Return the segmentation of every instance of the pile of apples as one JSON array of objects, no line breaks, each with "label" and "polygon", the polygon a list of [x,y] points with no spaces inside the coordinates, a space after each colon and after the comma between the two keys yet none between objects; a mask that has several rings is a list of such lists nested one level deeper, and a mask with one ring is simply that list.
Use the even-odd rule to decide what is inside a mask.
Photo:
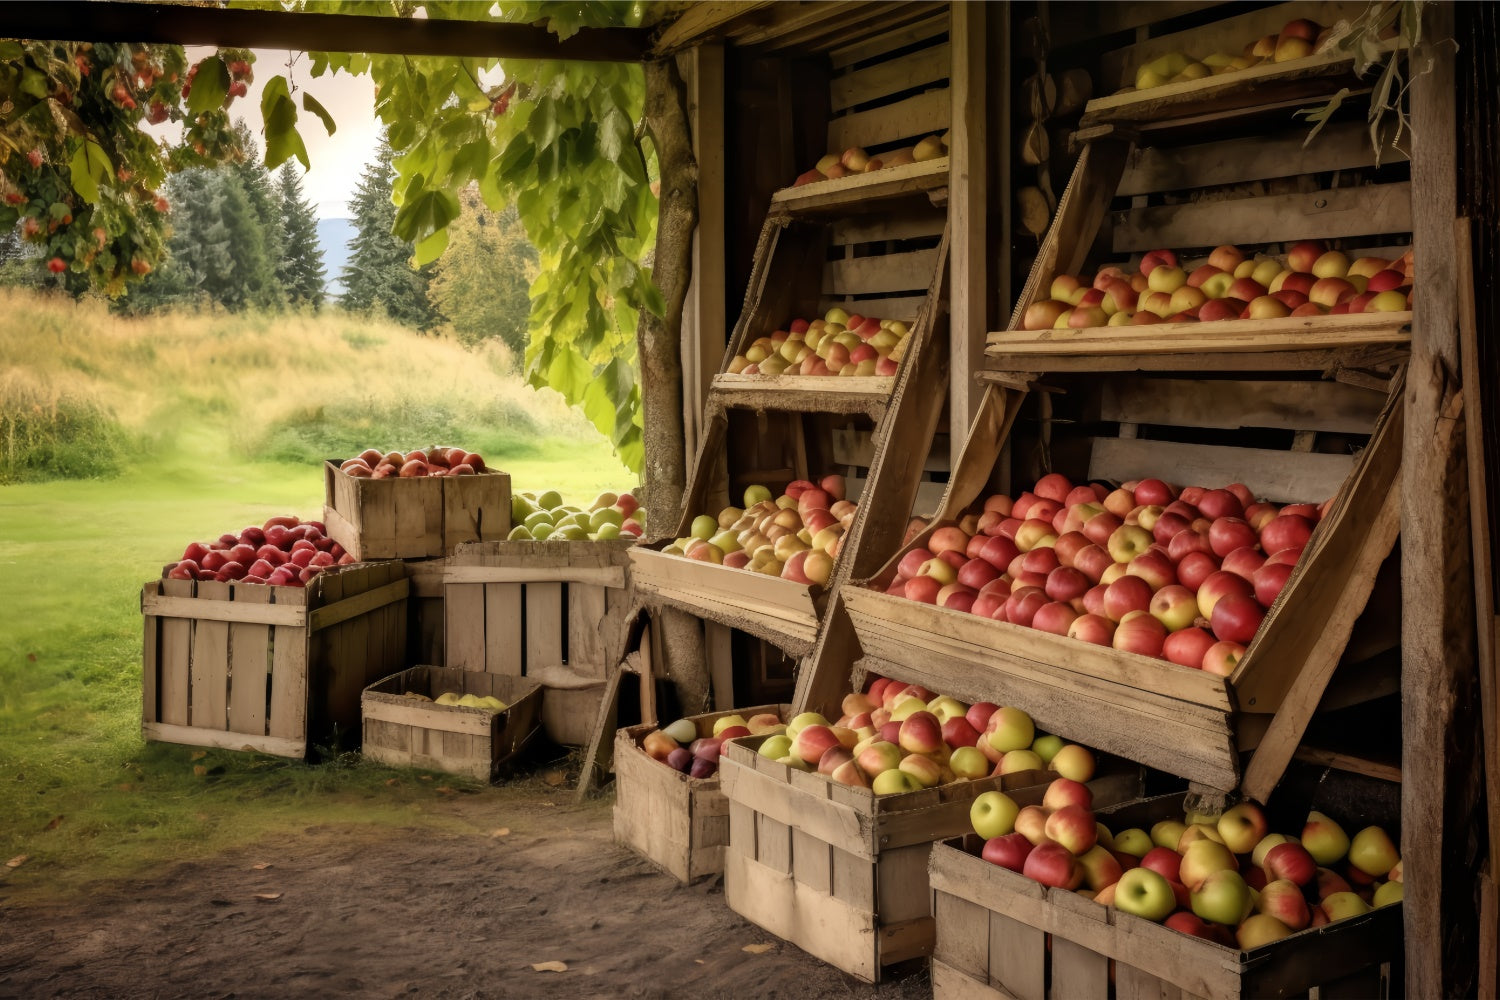
[{"label": "pile of apples", "polygon": [[431,702],[437,705],[470,708],[476,708],[495,713],[505,711],[508,706],[502,700],[490,695],[478,696],[471,693],[460,694],[456,691],[446,691],[433,698],[417,691],[407,691],[404,696],[412,699]]},{"label": "pile of apples", "polygon": [[725,507],[718,515],[700,514],[691,522],[689,534],[664,548],[664,553],[779,577],[801,584],[827,585],[843,539],[856,513],[856,504],[845,499],[845,477],[830,473],[815,483],[800,479],[789,484],[780,496],[773,497],[767,486],[753,485],[744,490],[744,507]]},{"label": "pile of apples", "polygon": [[799,175],[794,182],[794,187],[816,182],[870,172],[884,168],[937,159],[948,155],[947,132],[940,136],[936,135],[927,136],[913,146],[871,155],[858,146],[848,148],[843,153],[831,152],[822,157],[813,168]]},{"label": "pile of apples", "polygon": [[452,475],[470,475],[485,472],[485,464],[482,456],[461,448],[434,446],[424,450],[382,452],[377,449],[367,449],[358,456],[340,463],[340,470],[351,477],[375,479],[437,477]]},{"label": "pile of apples", "polygon": [[1092,778],[1096,762],[1091,751],[1055,736],[1037,734],[1031,717],[1019,709],[984,702],[967,705],[949,696],[938,696],[919,686],[876,677],[866,693],[851,693],[842,700],[843,715],[833,724],[817,713],[807,712],[794,717],[781,733],[763,741],[757,753],[799,770],[815,771],[838,783],[869,789],[877,795],[909,792],[957,781],[1049,769],[1080,783]]},{"label": "pile of apples", "polygon": [[181,560],[166,567],[162,577],[168,579],[247,583],[280,586],[303,587],[319,572],[327,567],[352,563],[354,559],[339,543],[326,536],[324,523],[317,521],[304,521],[293,515],[279,515],[269,518],[262,526],[248,525],[237,534],[225,533],[213,542],[193,542],[186,547]]},{"label": "pile of apples", "polygon": [[1412,250],[1395,260],[1378,257],[1350,258],[1317,239],[1294,243],[1283,256],[1249,255],[1234,245],[1218,246],[1203,263],[1189,270],[1180,265],[1178,255],[1169,249],[1146,252],[1134,270],[1110,264],[1092,276],[1056,275],[1049,288],[1049,298],[1033,302],[1022,315],[1022,329],[1033,330],[1257,319],[1403,311],[1411,309],[1414,262]]},{"label": "pile of apples", "polygon": [[1235,483],[1219,489],[1178,488],[1156,479],[1131,481],[1113,490],[1096,483],[1074,486],[1065,476],[1052,472],[1015,499],[997,494],[985,499],[982,510],[932,531],[925,547],[911,548],[900,560],[886,593],[1172,662],[1228,677],[1244,654],[1331,502],[1277,505],[1256,501],[1246,485]]},{"label": "pile of apples", "polygon": [[1326,925],[1403,899],[1402,866],[1398,850],[1384,829],[1370,825],[1350,838],[1336,821],[1317,811],[1310,812],[1299,837],[1270,832],[1263,810],[1254,802],[1242,802],[1215,818],[1191,815],[1157,822],[1149,832],[1137,827],[1112,833],[1092,813],[1090,789],[1064,777],[1049,784],[1041,805],[1019,806],[1001,791],[978,795],[970,810],[975,833],[985,839],[981,857],[1050,887],[1079,891],[1096,902],[1231,947],[1250,950],[1307,928]]},{"label": "pile of apples", "polygon": [[680,719],[665,727],[652,731],[642,740],[642,749],[652,758],[695,779],[713,777],[717,772],[724,745],[735,737],[766,734],[771,736],[782,732],[787,728],[776,714],[764,713],[745,718],[737,714],[726,715],[715,720],[710,737],[699,737],[697,725],[690,719]]},{"label": "pile of apples", "polygon": [[1330,29],[1306,19],[1296,19],[1286,23],[1279,33],[1267,35],[1256,41],[1246,44],[1240,54],[1216,52],[1197,60],[1181,52],[1168,52],[1137,68],[1134,89],[1143,90],[1168,84],[1196,80],[1241,70],[1265,63],[1281,63],[1317,54],[1332,44]]},{"label": "pile of apples", "polygon": [[541,492],[523,491],[511,496],[511,516],[513,527],[507,536],[507,540],[607,540],[621,538],[639,538],[644,530],[646,514],[631,491],[616,493],[607,491],[598,495],[586,509],[564,503],[560,494],[555,489]]},{"label": "pile of apples", "polygon": [[810,320],[799,318],[767,337],[758,338],[743,353],[734,356],[728,370],[729,374],[759,375],[854,376],[893,376],[907,349],[908,325],[904,321],[866,317],[834,306],[821,318]]}]

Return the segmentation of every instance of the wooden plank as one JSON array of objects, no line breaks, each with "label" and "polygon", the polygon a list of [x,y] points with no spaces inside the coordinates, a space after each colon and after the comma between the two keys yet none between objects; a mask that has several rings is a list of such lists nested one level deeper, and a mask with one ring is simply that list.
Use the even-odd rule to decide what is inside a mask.
[{"label": "wooden plank", "polygon": [[486,669],[486,626],[484,585],[475,584],[445,585],[444,610],[445,632],[444,642],[446,665],[473,670]]},{"label": "wooden plank", "polygon": [[946,42],[898,58],[859,69],[834,77],[830,83],[830,107],[835,113],[922,86],[946,81],[949,75],[951,55],[950,46]]},{"label": "wooden plank", "polygon": [[1002,995],[1020,1000],[1046,1000],[1047,959],[1046,936],[1042,929],[1031,926],[991,909],[987,926],[989,938],[989,979],[1001,990]]},{"label": "wooden plank", "polygon": [[[229,624],[221,621],[204,620],[193,622],[189,698],[189,721],[192,726],[213,729],[224,729],[227,719],[227,698],[229,678]],[[231,596],[231,584],[200,580],[196,590],[200,598],[228,603]]]},{"label": "wooden plank", "polygon": [[486,566],[450,565],[444,570],[443,577],[445,584],[494,583],[554,583],[571,582],[603,587],[622,588],[625,584],[625,572],[622,566],[595,567],[589,566],[574,566],[562,568],[542,566]]},{"label": "wooden plank", "polygon": [[678,16],[660,28],[652,47],[652,53],[659,56],[671,53],[717,35],[735,20],[750,15],[755,11],[772,5],[773,0],[733,0],[729,2],[714,2],[710,1],[683,7]]},{"label": "wooden plank", "polygon": [[686,65],[687,101],[693,154],[696,162],[697,218],[692,240],[691,274],[682,320],[683,398],[686,455],[695,453],[702,435],[702,418],[707,390],[727,340],[726,264],[725,61],[723,45],[696,45],[678,60]]},{"label": "wooden plank", "polygon": [[939,961],[968,977],[984,983],[988,981],[989,957],[989,910],[977,904],[945,893],[933,893],[933,913],[936,924],[936,939],[933,961],[934,972]]},{"label": "wooden plank", "polygon": [[830,64],[835,69],[841,69],[924,40],[942,36],[948,31],[949,25],[946,3],[914,4],[919,10],[918,19],[910,24],[892,28],[881,33],[832,48],[829,53]]},{"label": "wooden plank", "polygon": [[937,249],[933,248],[900,253],[856,258],[829,262],[825,267],[822,290],[825,295],[865,295],[899,291],[912,291],[929,286],[937,259]]},{"label": "wooden plank", "polygon": [[832,895],[832,866],[830,845],[810,834],[794,828],[791,832],[792,872],[797,881],[811,889]]},{"label": "wooden plank", "polygon": [[933,89],[884,106],[833,118],[829,123],[828,149],[842,150],[852,146],[872,146],[909,139],[914,142],[928,135],[942,133],[948,129],[950,120],[950,93],[947,87]]},{"label": "wooden plank", "polygon": [[1228,429],[1269,428],[1364,434],[1371,432],[1386,400],[1386,394],[1361,387],[1328,381],[1212,380],[1149,377],[1123,374],[1102,381],[1099,387],[1100,420],[1110,421]]},{"label": "wooden plank", "polygon": [[1051,941],[1051,963],[1052,971],[1051,994],[1056,997],[1107,997],[1109,989],[1109,958],[1055,934]]},{"label": "wooden plank", "polygon": [[[796,828],[842,850],[870,859],[875,856],[876,850],[870,839],[871,820],[846,805],[801,793],[788,784],[760,771],[721,759],[721,786],[731,801],[741,801],[754,808],[760,817],[757,833],[758,857],[764,863],[784,860],[790,865],[790,832],[782,835],[781,828]],[[773,835],[786,843],[766,840]],[[769,829],[764,825],[768,822],[777,825]]]},{"label": "wooden plank", "polygon": [[891,211],[870,215],[856,215],[834,219],[829,226],[829,241],[834,246],[845,247],[896,240],[908,240],[926,238],[940,238],[947,223],[946,215],[942,210],[931,207],[893,207]]},{"label": "wooden plank", "polygon": [[1336,350],[1383,345],[1400,348],[1410,342],[1409,313],[1363,313],[1354,315],[1158,324],[1144,329],[1151,331],[1121,338],[1110,328],[1028,331],[1014,329],[989,334],[987,354],[1009,364],[1019,356],[1080,354],[1102,356],[1096,370],[1118,370],[1120,362],[1109,359],[1109,354],[1138,355],[1228,352],[1238,355],[1282,351]]},{"label": "wooden plank", "polygon": [[1135,252],[1163,246],[1184,247],[1211,247],[1222,243],[1257,244],[1301,240],[1405,233],[1412,230],[1411,185],[1408,181],[1223,201],[1205,201],[1135,208],[1114,214],[1110,244],[1115,253]]},{"label": "wooden plank", "polygon": [[[237,622],[229,625],[229,651],[228,728],[237,733],[263,736],[266,732],[267,698],[266,680],[270,665],[270,627],[264,624]],[[270,603],[271,588],[253,585],[234,586],[233,603],[250,605]]]},{"label": "wooden plank", "polygon": [[607,608],[605,587],[585,584],[569,584],[566,595],[567,609],[564,620],[567,640],[566,645],[567,664],[575,671],[602,679],[605,675],[606,668],[602,629]]},{"label": "wooden plank", "polygon": [[[1218,5],[1222,0],[1154,0],[1149,4],[1102,4],[1087,18],[1056,18],[1049,23],[1051,44],[1058,49],[1124,32],[1140,29]],[[1137,32],[1138,37],[1146,32]]]},{"label": "wooden plank", "polygon": [[526,627],[525,640],[527,673],[543,667],[562,663],[563,618],[562,585],[555,583],[533,583],[527,585],[524,598]]},{"label": "wooden plank", "polygon": [[313,609],[308,616],[308,626],[311,631],[326,629],[353,620],[376,609],[406,599],[410,586],[404,576],[377,587],[362,591],[335,603]]},{"label": "wooden plank", "polygon": [[[142,702],[142,723],[152,723],[160,720],[159,694],[161,663],[160,634],[161,618],[143,613]],[[157,581],[148,581],[142,589],[142,602],[148,596],[159,596],[161,584]]]},{"label": "wooden plank", "polygon": [[[1258,135],[1187,146],[1157,145],[1136,147],[1130,153],[1115,197],[1218,186],[1295,175],[1367,168],[1375,165],[1375,152],[1370,142],[1368,126],[1361,122],[1331,123],[1320,132],[1316,140],[1308,144],[1306,130],[1301,128],[1280,134]],[[1404,162],[1407,156],[1401,150],[1389,148],[1382,151],[1381,163]]]},{"label": "wooden plank", "polygon": [[749,375],[722,373],[714,376],[711,387],[728,404],[742,407],[768,403],[768,408],[789,412],[864,412],[873,408],[883,409],[889,399],[895,376],[855,376]]},{"label": "wooden plank", "polygon": [[522,676],[527,661],[523,648],[523,585],[510,583],[483,585],[484,669],[493,673],[512,676]]},{"label": "wooden plank", "polygon": [[981,394],[971,375],[982,366],[984,345],[975,332],[991,327],[990,303],[992,257],[989,244],[989,141],[986,127],[989,117],[990,66],[988,25],[991,8],[983,4],[955,4],[950,6],[951,34],[956,41],[953,54],[952,102],[951,173],[949,204],[950,255],[949,394],[949,439],[959,440],[978,409]]},{"label": "wooden plank", "polygon": [[246,751],[299,759],[307,754],[307,739],[292,739],[218,730],[208,730],[193,726],[180,726],[163,723],[148,723],[143,728],[143,737],[148,740],[192,746],[200,746],[239,751]]},{"label": "wooden plank", "polygon": [[1173,984],[1144,972],[1125,961],[1119,961],[1115,965],[1116,1000],[1180,1000],[1183,996],[1183,992]]},{"label": "wooden plank", "polygon": [[[932,916],[932,903],[928,883],[927,867],[931,839],[942,834],[942,829],[932,828],[927,839],[919,843],[882,850],[876,863],[877,911],[881,924],[893,924]],[[951,814],[961,812],[966,819],[969,810],[966,805],[961,809],[948,810]],[[893,837],[893,843],[900,843],[899,839]]]},{"label": "wooden plank", "polygon": [[[833,429],[831,439],[834,457],[837,464],[861,467],[868,467],[874,465],[876,449],[873,431],[864,431],[847,427]],[[946,433],[934,437],[933,445],[919,467],[924,472],[950,472],[948,456],[950,438]]]},{"label": "wooden plank", "polygon": [[[143,613],[169,619],[191,619],[227,622],[256,623],[269,625],[302,626],[307,625],[307,611],[303,608],[255,604],[241,608],[241,602],[174,596],[169,593],[159,597],[153,596],[143,600]],[[181,583],[186,581],[169,581],[175,583]],[[246,583],[244,587],[256,586]]]},{"label": "wooden plank", "polygon": [[1214,484],[1244,482],[1254,494],[1282,502],[1295,501],[1321,502],[1334,494],[1355,463],[1352,457],[1345,455],[1280,451],[1141,439],[1095,438],[1089,468],[1090,477],[1118,481],[1141,478],[1150,475],[1169,475],[1177,482]]},{"label": "wooden plank", "polygon": [[[931,961],[931,980],[934,1000],[1013,1000],[1009,995],[985,984],[983,977],[974,978],[956,969],[934,956]],[[939,919],[939,930],[943,924]]]},{"label": "wooden plank", "polygon": [[824,314],[830,309],[836,306],[852,312],[862,310],[883,319],[888,318],[901,320],[910,324],[914,323],[925,301],[925,295],[896,295],[871,298],[861,298],[857,300],[852,298],[826,297],[820,299],[818,311]]},{"label": "wooden plank", "polygon": [[425,729],[435,733],[450,733],[488,737],[492,731],[491,723],[494,713],[479,709],[466,709],[455,706],[438,706],[412,699],[402,699],[401,703],[371,699],[365,701],[362,710],[364,717],[371,720],[392,722]]},{"label": "wooden plank", "polygon": [[945,187],[948,181],[949,157],[945,157],[888,167],[847,177],[814,182],[800,186],[780,189],[771,196],[771,222],[777,215],[802,217],[835,212],[845,213],[855,205],[863,207]]},{"label": "wooden plank", "polygon": [[704,621],[704,643],[713,695],[714,706],[716,710],[726,711],[732,708],[735,702],[733,659],[732,654],[732,629],[717,622]]}]

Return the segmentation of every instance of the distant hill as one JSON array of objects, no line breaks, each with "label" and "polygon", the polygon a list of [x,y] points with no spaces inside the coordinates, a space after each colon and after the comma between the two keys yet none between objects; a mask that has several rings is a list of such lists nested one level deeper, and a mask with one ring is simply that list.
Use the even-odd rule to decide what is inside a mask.
[{"label": "distant hill", "polygon": [[345,290],[340,278],[350,254],[349,243],[356,235],[356,229],[351,219],[343,218],[324,218],[317,221],[317,233],[323,256],[325,275],[329,297],[334,298],[341,296]]}]

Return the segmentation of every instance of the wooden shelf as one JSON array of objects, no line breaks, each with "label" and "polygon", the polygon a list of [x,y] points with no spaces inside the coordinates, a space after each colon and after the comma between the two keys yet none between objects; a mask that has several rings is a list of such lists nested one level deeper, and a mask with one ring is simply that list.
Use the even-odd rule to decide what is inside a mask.
[{"label": "wooden shelf", "polygon": [[[1082,130],[1103,125],[1139,126],[1207,116],[1219,119],[1256,114],[1274,105],[1301,104],[1331,97],[1343,85],[1364,90],[1355,74],[1353,56],[1339,49],[1331,52],[1278,63],[1268,63],[1221,75],[1106,96],[1089,101],[1078,125]],[[1382,52],[1395,51],[1394,39],[1381,45]]]},{"label": "wooden shelf", "polygon": [[924,192],[934,194],[947,188],[949,175],[949,158],[945,156],[936,159],[884,168],[871,172],[781,189],[772,195],[770,211],[772,215],[811,216],[823,214],[845,214],[865,208],[874,209],[884,202]]},{"label": "wooden shelf", "polygon": [[1164,323],[1141,327],[1101,327],[1080,329],[1012,330],[989,333],[985,353],[996,365],[1013,370],[1057,370],[1054,359],[1075,358],[1074,370],[1119,370],[1120,359],[1181,358],[1216,356],[1209,366],[1225,368],[1224,356],[1232,356],[1233,365],[1254,368],[1253,355],[1268,355],[1279,369],[1288,355],[1305,355],[1313,368],[1318,356],[1352,355],[1366,350],[1404,352],[1409,348],[1411,312],[1403,312],[1192,323]]},{"label": "wooden shelf", "polygon": [[635,590],[663,603],[764,638],[794,656],[804,655],[811,650],[817,631],[824,596],[821,588],[762,574],[668,554],[643,546],[630,549],[632,583]]},{"label": "wooden shelf", "polygon": [[895,376],[849,377],[827,376],[772,376],[719,374],[712,379],[711,388],[717,402],[727,407],[794,412],[833,413],[863,413],[878,421],[889,403],[895,382]]}]

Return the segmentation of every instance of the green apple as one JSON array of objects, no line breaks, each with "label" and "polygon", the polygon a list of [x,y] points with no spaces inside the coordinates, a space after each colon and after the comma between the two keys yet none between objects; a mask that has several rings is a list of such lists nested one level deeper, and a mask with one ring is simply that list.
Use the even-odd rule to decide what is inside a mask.
[{"label": "green apple", "polygon": [[1187,828],[1181,821],[1168,819],[1159,822],[1153,825],[1150,832],[1151,838],[1155,845],[1175,851],[1180,838]]},{"label": "green apple", "polygon": [[1065,744],[1063,738],[1052,733],[1035,737],[1030,749],[1037,753],[1045,763],[1050,764],[1058,752]]},{"label": "green apple", "polygon": [[1373,903],[1375,907],[1390,905],[1401,901],[1404,896],[1404,884],[1396,881],[1390,881],[1381,884],[1375,891],[1373,895]]},{"label": "green apple", "polygon": [[954,749],[949,759],[948,765],[958,779],[976,780],[986,776],[992,771],[989,761],[977,747],[966,746]]},{"label": "green apple", "polygon": [[709,542],[726,554],[740,550],[742,547],[735,532],[726,530],[717,533],[710,538]]},{"label": "green apple", "polygon": [[890,711],[890,721],[904,721],[915,713],[927,711],[927,704],[917,697],[908,695],[900,697]]},{"label": "green apple", "polygon": [[927,710],[937,716],[941,723],[953,718],[964,717],[969,707],[949,696],[937,696],[927,704]]},{"label": "green apple", "polygon": [[769,737],[762,743],[758,752],[762,756],[774,760],[778,760],[791,754],[792,740],[784,734],[777,734]]},{"label": "green apple", "polygon": [[562,499],[559,493],[555,490],[548,490],[539,494],[536,501],[538,507],[547,510],[552,510],[562,505]]},{"label": "green apple", "polygon": [[1115,850],[1140,858],[1156,846],[1147,832],[1138,827],[1124,830],[1113,837],[1114,846]]},{"label": "green apple", "polygon": [[1328,866],[1343,858],[1350,848],[1350,841],[1347,835],[1337,822],[1317,811],[1310,811],[1301,836],[1302,844],[1320,866]]},{"label": "green apple", "polygon": [[923,787],[913,775],[897,767],[882,772],[874,778],[871,784],[872,791],[877,795],[895,794],[921,790]]},{"label": "green apple", "polygon": [[1028,748],[1034,740],[1035,732],[1033,721],[1028,714],[1017,708],[1006,706],[998,709],[993,713],[987,727],[987,735],[993,749],[1003,753]]},{"label": "green apple", "polygon": [[1252,900],[1250,890],[1238,872],[1231,869],[1221,869],[1212,872],[1205,878],[1197,890],[1191,893],[1191,906],[1194,914],[1207,921],[1234,927],[1238,926],[1252,910]]},{"label": "green apple", "polygon": [[1004,775],[1043,770],[1045,766],[1039,756],[1032,751],[1023,749],[1004,752],[999,764],[999,774]]},{"label": "green apple", "polygon": [[619,509],[612,507],[605,507],[594,510],[588,517],[588,525],[590,530],[596,531],[605,524],[609,524],[618,528],[623,522],[623,514]]},{"label": "green apple", "polygon": [[801,730],[810,725],[829,725],[828,720],[820,714],[815,712],[805,712],[793,717],[787,724],[787,735],[794,739]]},{"label": "green apple", "polygon": [[550,537],[562,538],[569,540],[587,540],[589,532],[586,529],[576,524],[570,523],[557,528],[552,532]]},{"label": "green apple", "polygon": [[1019,812],[1019,806],[1011,797],[998,790],[991,790],[976,796],[971,805],[970,816],[975,833],[987,840],[1013,832],[1015,819]]},{"label": "green apple", "polygon": [[1241,951],[1248,951],[1290,935],[1294,932],[1278,919],[1266,914],[1253,914],[1242,922],[1236,932],[1236,942]]},{"label": "green apple", "polygon": [[743,497],[743,507],[747,509],[758,503],[773,500],[773,495],[769,489],[762,485],[751,485],[745,489]]},{"label": "green apple", "polygon": [[507,540],[533,540],[533,533],[523,524],[516,524],[507,535]]},{"label": "green apple", "polygon": [[540,541],[545,540],[553,536],[555,529],[550,524],[542,523],[531,528],[531,533],[534,540]]},{"label": "green apple", "polygon": [[524,523],[529,516],[537,511],[536,505],[522,495],[516,494],[511,497],[511,518],[514,523]]},{"label": "green apple", "polygon": [[688,535],[707,541],[720,530],[717,519],[710,515],[698,515],[692,520]]},{"label": "green apple", "polygon": [[1162,922],[1176,907],[1175,893],[1167,879],[1153,869],[1136,867],[1122,874],[1117,884],[1114,899],[1114,906],[1121,911],[1155,922]]},{"label": "green apple", "polygon": [[538,527],[545,526],[549,528],[553,526],[554,522],[551,512],[547,511],[536,511],[525,519],[523,524],[534,533]]},{"label": "green apple", "polygon": [[607,523],[602,525],[594,532],[593,537],[600,540],[607,540],[618,539],[621,535],[621,527]]},{"label": "green apple", "polygon": [[683,718],[675,721],[667,726],[663,727],[662,731],[669,735],[681,745],[686,746],[698,738],[697,728],[693,721]]},{"label": "green apple", "polygon": [[793,752],[787,755],[777,759],[777,762],[798,770],[809,772],[813,771],[815,766],[807,762]]},{"label": "green apple", "polygon": [[1371,906],[1352,891],[1342,891],[1329,894],[1321,903],[1321,908],[1331,923],[1332,922],[1360,915],[1371,911]]},{"label": "green apple", "polygon": [[1354,837],[1348,850],[1349,862],[1365,874],[1378,877],[1387,875],[1400,859],[1399,852],[1386,832],[1381,827],[1371,826],[1359,831]]}]

